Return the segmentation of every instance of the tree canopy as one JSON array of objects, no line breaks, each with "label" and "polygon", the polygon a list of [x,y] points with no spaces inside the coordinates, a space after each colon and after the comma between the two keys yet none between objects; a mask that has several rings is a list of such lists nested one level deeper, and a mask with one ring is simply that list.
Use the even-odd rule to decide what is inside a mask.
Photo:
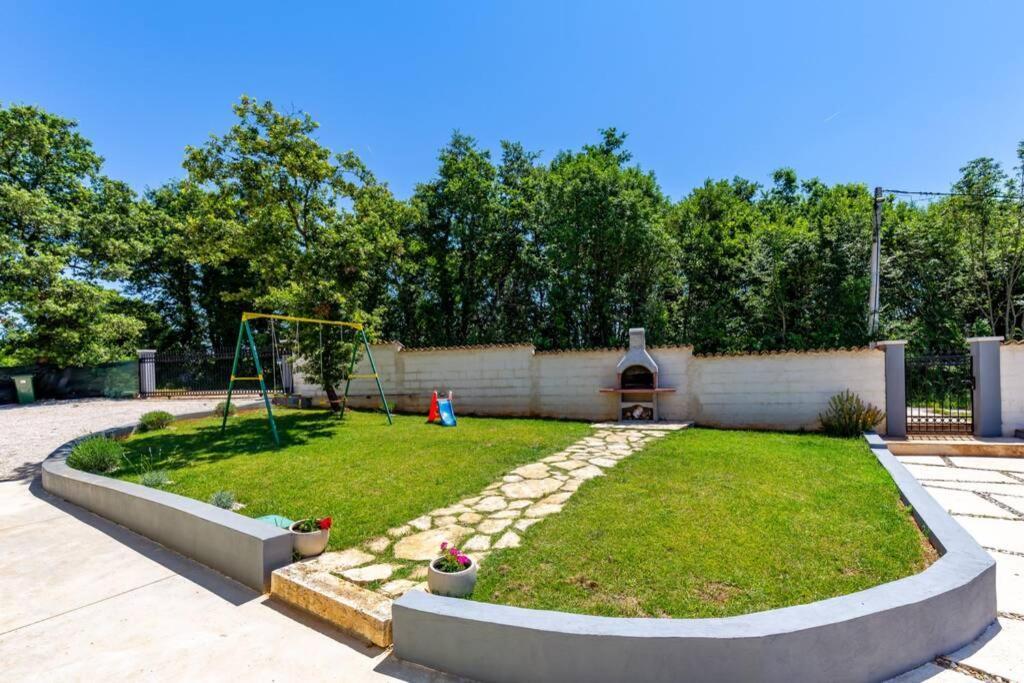
[{"label": "tree canopy", "polygon": [[[741,178],[709,180],[676,202],[664,195],[653,172],[632,162],[625,134],[613,128],[600,131],[592,144],[544,157],[514,141],[503,141],[496,155],[459,130],[438,153],[437,171],[406,200],[398,199],[353,152],[334,152],[317,140],[317,123],[305,112],[282,112],[268,102],[244,97],[234,106],[235,124],[184,152],[184,176],[138,195],[125,183],[102,175],[102,159],[72,121],[32,106],[0,106],[0,361],[87,365],[131,356],[140,344],[167,349],[207,349],[232,344],[242,309],[364,322],[372,336],[421,346],[530,341],[545,349],[622,345],[629,326],[645,326],[652,344],[686,343],[703,352],[818,348],[866,344],[873,197],[865,184],[829,184],[780,168],[766,186]],[[884,207],[881,337],[908,337],[917,348],[951,348],[973,333],[1024,336],[1024,142],[1012,172],[987,157],[966,162],[949,195],[917,203],[889,195]],[[305,358],[310,374],[326,385],[337,384],[347,351],[339,340],[327,339],[321,356]]]}]

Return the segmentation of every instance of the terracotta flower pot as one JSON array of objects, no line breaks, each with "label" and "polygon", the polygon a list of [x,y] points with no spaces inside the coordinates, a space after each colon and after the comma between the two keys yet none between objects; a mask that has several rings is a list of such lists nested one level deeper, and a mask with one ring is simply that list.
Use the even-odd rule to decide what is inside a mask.
[{"label": "terracotta flower pot", "polygon": [[477,578],[477,570],[478,566],[475,560],[470,557],[470,564],[459,572],[444,572],[435,568],[435,564],[442,558],[435,558],[428,567],[427,581],[430,592],[437,595],[452,597],[464,597],[470,595],[474,590]]},{"label": "terracotta flower pot", "polygon": [[294,551],[302,557],[308,557],[321,554],[325,550],[329,539],[330,529],[321,529],[311,532],[300,532],[295,529],[295,523],[288,528],[292,533]]}]

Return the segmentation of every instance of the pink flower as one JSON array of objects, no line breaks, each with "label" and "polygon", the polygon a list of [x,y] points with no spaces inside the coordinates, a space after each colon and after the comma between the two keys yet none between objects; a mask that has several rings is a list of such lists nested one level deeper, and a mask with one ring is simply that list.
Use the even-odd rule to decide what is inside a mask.
[{"label": "pink flower", "polygon": [[441,551],[443,552],[447,549],[448,545],[448,543],[449,542],[445,541],[441,543]]},{"label": "pink flower", "polygon": [[457,558],[458,563],[463,566],[468,566],[470,563],[470,559],[465,554],[460,554]]},{"label": "pink flower", "polygon": [[453,556],[458,557],[459,553],[458,549],[453,546],[449,549],[449,553]]}]

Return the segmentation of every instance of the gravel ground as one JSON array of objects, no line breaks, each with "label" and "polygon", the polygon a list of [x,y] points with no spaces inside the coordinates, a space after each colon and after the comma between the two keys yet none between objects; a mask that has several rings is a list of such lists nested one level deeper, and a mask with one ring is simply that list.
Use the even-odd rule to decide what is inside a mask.
[{"label": "gravel ground", "polygon": [[213,409],[221,399],[112,399],[97,398],[59,401],[42,401],[27,405],[0,405],[0,481],[9,481],[34,477],[39,469],[39,465],[48,454],[65,442],[93,431],[135,422],[143,413],[155,410],[165,410],[174,414],[180,414]]}]

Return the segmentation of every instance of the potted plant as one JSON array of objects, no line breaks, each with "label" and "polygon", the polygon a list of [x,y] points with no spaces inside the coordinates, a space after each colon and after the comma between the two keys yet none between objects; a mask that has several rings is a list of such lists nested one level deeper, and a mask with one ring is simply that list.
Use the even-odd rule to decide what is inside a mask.
[{"label": "potted plant", "polygon": [[291,524],[289,528],[293,535],[293,549],[300,557],[308,557],[320,554],[325,550],[328,542],[332,520],[331,516],[322,518],[311,518],[301,519]]},{"label": "potted plant", "polygon": [[441,545],[441,555],[430,563],[428,570],[428,586],[431,593],[451,597],[464,597],[469,595],[473,592],[477,578],[477,563],[453,545],[443,541]]}]

